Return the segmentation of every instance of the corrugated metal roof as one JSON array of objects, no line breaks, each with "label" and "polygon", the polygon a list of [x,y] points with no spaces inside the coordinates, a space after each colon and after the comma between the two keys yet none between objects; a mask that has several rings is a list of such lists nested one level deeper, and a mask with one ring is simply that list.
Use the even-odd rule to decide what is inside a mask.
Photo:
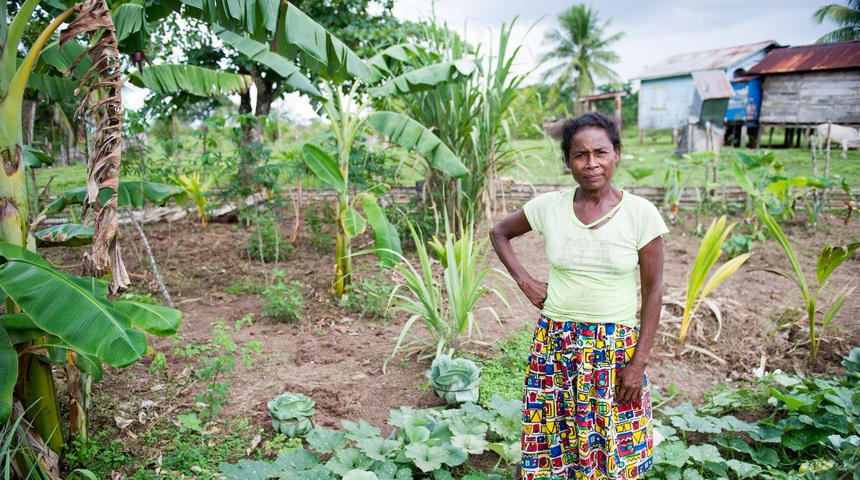
[{"label": "corrugated metal roof", "polygon": [[719,69],[726,69],[756,53],[773,45],[778,46],[775,41],[771,40],[756,43],[725,48],[677,55],[668,58],[661,63],[649,67],[637,77],[643,80],[685,75],[695,71]]},{"label": "corrugated metal roof", "polygon": [[860,68],[860,40],[839,42],[780,48],[770,51],[761,62],[749,69],[749,73],[754,74],[788,73],[795,72],[829,70],[852,68]]},{"label": "corrugated metal roof", "polygon": [[700,96],[703,100],[730,98],[734,95],[734,91],[723,70],[711,70],[707,71],[692,72],[693,79]]}]

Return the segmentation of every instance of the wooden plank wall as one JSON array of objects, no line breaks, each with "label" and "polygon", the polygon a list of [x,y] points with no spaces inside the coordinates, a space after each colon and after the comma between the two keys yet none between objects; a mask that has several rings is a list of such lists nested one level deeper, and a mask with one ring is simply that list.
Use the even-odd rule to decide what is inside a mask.
[{"label": "wooden plank wall", "polygon": [[812,125],[830,122],[841,124],[860,124],[860,69],[840,71],[814,72],[766,75],[763,84],[763,95],[760,122],[764,124],[791,124]]}]

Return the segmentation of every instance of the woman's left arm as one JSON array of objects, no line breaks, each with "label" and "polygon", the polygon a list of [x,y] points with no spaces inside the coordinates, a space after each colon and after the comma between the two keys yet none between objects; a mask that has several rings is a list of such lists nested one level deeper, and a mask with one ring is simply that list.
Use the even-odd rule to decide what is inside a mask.
[{"label": "woman's left arm", "polygon": [[616,402],[621,405],[631,403],[641,398],[643,385],[645,368],[650,358],[651,349],[656,333],[659,322],[662,306],[662,292],[663,262],[664,258],[662,237],[658,236],[638,251],[640,271],[642,301],[640,315],[639,337],[632,358],[626,366],[619,370],[618,374],[616,392]]}]

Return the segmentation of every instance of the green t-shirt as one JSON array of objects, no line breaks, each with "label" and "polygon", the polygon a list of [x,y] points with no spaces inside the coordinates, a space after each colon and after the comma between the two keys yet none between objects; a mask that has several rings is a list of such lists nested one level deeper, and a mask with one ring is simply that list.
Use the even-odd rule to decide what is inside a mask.
[{"label": "green t-shirt", "polygon": [[573,208],[574,189],[543,194],[527,202],[523,208],[532,230],[545,237],[546,253],[550,266],[548,281],[548,294],[542,313],[553,320],[592,323],[614,323],[632,327],[638,325],[636,280],[639,262],[638,251],[656,237],[667,233],[668,229],[656,207],[646,199],[622,191],[622,198],[612,217],[598,229],[589,229],[575,216]]}]

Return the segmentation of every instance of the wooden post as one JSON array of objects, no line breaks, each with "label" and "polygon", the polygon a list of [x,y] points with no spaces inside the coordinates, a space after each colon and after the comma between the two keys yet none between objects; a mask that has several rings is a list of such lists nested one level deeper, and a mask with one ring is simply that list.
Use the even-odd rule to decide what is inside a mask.
[{"label": "wooden post", "polygon": [[740,136],[740,142],[738,146],[739,148],[743,148],[745,147],[747,143],[748,131],[746,124],[741,125]]},{"label": "wooden post", "polygon": [[622,128],[622,105],[621,96],[614,96],[615,108],[615,115],[618,121],[619,132]]},{"label": "wooden post", "polygon": [[827,177],[829,176],[829,170],[831,151],[831,140],[830,140],[832,129],[832,125],[829,120],[827,124],[828,126],[828,131],[826,139],[827,151],[826,150],[825,167],[824,176]]},{"label": "wooden post", "polygon": [[769,134],[768,145],[768,149],[771,149],[772,147],[772,140],[774,131],[774,127],[770,127]]},{"label": "wooden post", "polygon": [[644,129],[639,129],[639,144],[641,145],[644,143],[645,131]]},{"label": "wooden post", "polygon": [[678,142],[678,129],[677,127],[672,129],[672,142],[673,144],[677,144]]}]

